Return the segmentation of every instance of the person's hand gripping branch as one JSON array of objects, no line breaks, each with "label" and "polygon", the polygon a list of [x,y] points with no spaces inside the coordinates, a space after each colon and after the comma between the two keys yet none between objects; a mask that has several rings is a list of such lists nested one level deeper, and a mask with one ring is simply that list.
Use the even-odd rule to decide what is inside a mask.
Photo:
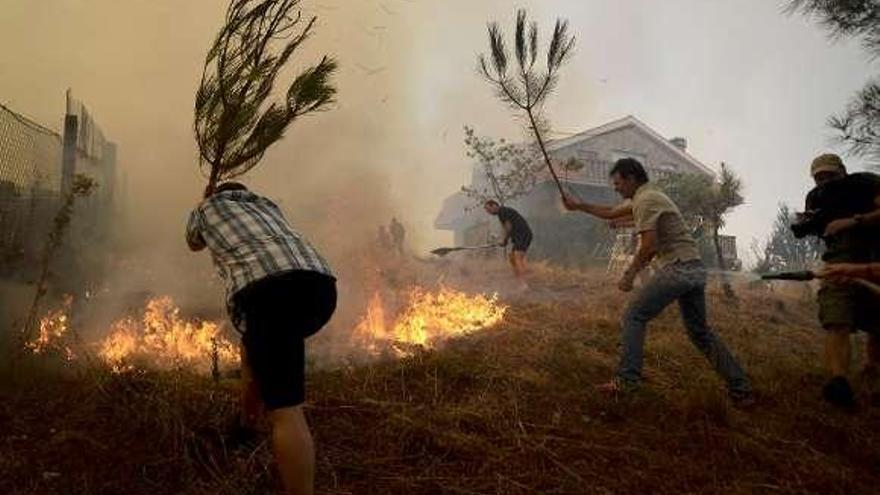
[{"label": "person's hand gripping branch", "polygon": [[576,199],[571,196],[567,191],[566,193],[562,194],[562,198],[563,206],[569,211],[576,211],[580,210],[581,203]]}]

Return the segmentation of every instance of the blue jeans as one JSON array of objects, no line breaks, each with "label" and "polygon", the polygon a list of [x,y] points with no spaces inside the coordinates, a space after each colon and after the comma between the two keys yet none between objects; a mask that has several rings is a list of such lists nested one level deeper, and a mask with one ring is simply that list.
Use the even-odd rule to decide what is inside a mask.
[{"label": "blue jeans", "polygon": [[683,321],[690,340],[697,349],[704,354],[718,374],[726,381],[729,391],[733,394],[746,394],[751,392],[751,385],[742,368],[723,342],[707,325],[705,289],[707,274],[702,262],[692,261],[674,263],[659,270],[650,281],[635,294],[622,318],[622,354],[617,377],[627,384],[636,385],[641,381],[644,342],[647,323],[660,314],[668,305],[677,300]]}]

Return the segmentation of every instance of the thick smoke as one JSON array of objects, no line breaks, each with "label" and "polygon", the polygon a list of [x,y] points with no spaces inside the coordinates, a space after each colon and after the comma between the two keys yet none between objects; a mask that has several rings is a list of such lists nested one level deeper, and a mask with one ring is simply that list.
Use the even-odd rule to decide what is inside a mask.
[{"label": "thick smoke", "polygon": [[[556,15],[568,18],[578,39],[576,52],[546,110],[560,136],[633,113],[663,134],[688,136],[693,154],[713,166],[724,159],[746,179],[748,202],[728,223],[742,246],[769,229],[770,212],[781,199],[797,205],[808,181],[802,165],[827,144],[823,123],[863,81],[867,64],[856,46],[830,46],[822,31],[803,19],[783,17],[771,1],[751,0],[748,7],[695,1],[585,2],[568,0],[524,1],[514,5],[502,0],[429,2],[417,0],[305,0],[303,7],[320,17],[316,35],[295,58],[297,64],[310,64],[327,52],[340,60],[338,105],[333,110],[298,121],[244,182],[281,203],[292,224],[305,233],[342,272],[340,284],[357,284],[347,267],[373,240],[377,226],[396,214],[407,226],[411,247],[419,253],[450,239],[431,225],[444,197],[458,189],[470,175],[461,144],[463,124],[473,124],[479,133],[518,139],[522,129],[475,73],[475,56],[486,48],[485,22],[498,19],[508,29],[516,7],[527,7],[547,37]],[[223,19],[226,2],[79,0],[5,1],[0,19],[0,42],[17,48],[0,53],[0,100],[49,127],[60,128],[64,91],[69,87],[87,105],[109,138],[118,143],[123,207],[107,286],[113,294],[169,293],[193,311],[220,314],[222,289],[214,278],[208,255],[188,253],[181,237],[186,216],[203,189],[192,132],[192,106],[204,55]]]},{"label": "thick smoke", "polygon": [[[378,226],[397,216],[407,227],[410,251],[423,252],[431,241],[444,240],[431,226],[444,195],[454,192],[469,175],[460,148],[462,116],[476,98],[493,108],[497,105],[478,81],[474,69],[475,52],[483,46],[485,15],[475,12],[462,13],[417,2],[340,2],[304,2],[305,13],[320,16],[316,34],[294,58],[294,69],[316,62],[321,55],[330,54],[340,61],[338,102],[332,110],[304,118],[291,126],[284,139],[271,148],[260,165],[240,180],[279,203],[292,224],[322,250],[338,273],[342,298],[337,327],[354,323],[376,281],[372,275],[384,254],[372,251]],[[187,214],[199,199],[205,180],[199,170],[192,131],[192,105],[204,55],[223,19],[225,5],[153,3],[123,6],[107,0],[87,3],[61,2],[54,11],[35,11],[31,4],[14,5],[9,12],[57,38],[52,48],[31,47],[45,55],[45,79],[30,88],[12,88],[11,93],[39,120],[57,121],[63,105],[39,103],[32,93],[62,94],[67,85],[85,102],[108,137],[118,143],[120,177],[115,234],[107,253],[88,253],[89,258],[107,256],[103,285],[81,289],[80,300],[88,290],[93,303],[82,303],[80,322],[96,337],[119,315],[136,311],[148,297],[169,294],[190,314],[223,319],[223,291],[206,253],[188,253],[182,237]],[[478,83],[479,96],[462,92],[460,80]],[[470,31],[472,42],[443,34],[457,30]]]}]

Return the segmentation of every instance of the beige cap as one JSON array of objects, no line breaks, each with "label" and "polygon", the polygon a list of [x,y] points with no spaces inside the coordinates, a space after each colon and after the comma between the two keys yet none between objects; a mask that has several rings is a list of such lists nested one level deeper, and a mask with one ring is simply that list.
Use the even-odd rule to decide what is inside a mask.
[{"label": "beige cap", "polygon": [[811,168],[811,175],[814,176],[822,172],[845,172],[845,167],[841,159],[837,154],[823,154],[818,156],[812,161]]}]

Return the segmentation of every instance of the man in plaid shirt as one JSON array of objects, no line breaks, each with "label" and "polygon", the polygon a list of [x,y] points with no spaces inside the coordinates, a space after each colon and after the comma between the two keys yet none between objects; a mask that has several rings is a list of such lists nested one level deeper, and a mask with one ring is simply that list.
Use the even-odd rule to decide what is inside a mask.
[{"label": "man in plaid shirt", "polygon": [[243,184],[228,182],[219,186],[191,212],[186,231],[186,240],[191,250],[198,251],[208,247],[218,272],[226,283],[226,303],[232,322],[242,335],[243,359],[242,427],[253,427],[258,415],[261,401],[269,413],[274,451],[284,485],[290,494],[312,494],[314,478],[314,448],[302,407],[304,400],[305,339],[319,330],[328,322],[336,307],[335,279],[328,264],[308,241],[290,227],[275,202],[249,191]]}]

